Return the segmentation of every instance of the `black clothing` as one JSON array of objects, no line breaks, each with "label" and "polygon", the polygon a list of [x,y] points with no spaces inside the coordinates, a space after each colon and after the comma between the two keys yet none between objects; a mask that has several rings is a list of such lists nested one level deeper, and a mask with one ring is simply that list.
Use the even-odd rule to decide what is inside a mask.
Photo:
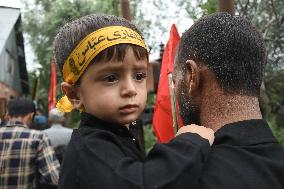
[{"label": "black clothing", "polygon": [[278,143],[271,132],[270,128],[264,120],[247,120],[226,125],[215,133],[215,140],[213,144],[211,152],[203,169],[197,188],[200,189],[280,189],[284,189],[284,150]]},{"label": "black clothing", "polygon": [[119,188],[123,189],[134,188],[188,188],[197,184],[197,180],[210,149],[209,142],[196,134],[190,133],[181,134],[167,144],[156,144],[145,159],[137,141],[130,131],[124,126],[106,122],[98,119],[86,113],[82,113],[81,118],[81,123],[79,129],[73,132],[71,139],[64,158],[59,181],[59,189],[98,189]]}]

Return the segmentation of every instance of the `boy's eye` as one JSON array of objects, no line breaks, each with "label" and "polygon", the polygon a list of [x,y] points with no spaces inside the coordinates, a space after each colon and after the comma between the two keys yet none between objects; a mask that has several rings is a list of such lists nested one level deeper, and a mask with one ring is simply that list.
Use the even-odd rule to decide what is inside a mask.
[{"label": "boy's eye", "polygon": [[104,81],[111,83],[115,82],[119,79],[118,78],[117,76],[113,74],[114,75],[109,75],[105,77],[104,76]]},{"label": "boy's eye", "polygon": [[146,77],[146,73],[137,73],[136,72],[135,77],[134,79],[138,81],[141,81],[145,79]]}]

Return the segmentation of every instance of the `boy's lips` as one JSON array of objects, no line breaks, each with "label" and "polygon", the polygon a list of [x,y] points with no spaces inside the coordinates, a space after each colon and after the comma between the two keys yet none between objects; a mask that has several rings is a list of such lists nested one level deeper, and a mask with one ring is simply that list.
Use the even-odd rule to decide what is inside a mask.
[{"label": "boy's lips", "polygon": [[119,112],[123,114],[129,114],[133,113],[137,111],[139,107],[137,104],[130,104],[125,106],[124,106],[120,108],[119,107]]}]

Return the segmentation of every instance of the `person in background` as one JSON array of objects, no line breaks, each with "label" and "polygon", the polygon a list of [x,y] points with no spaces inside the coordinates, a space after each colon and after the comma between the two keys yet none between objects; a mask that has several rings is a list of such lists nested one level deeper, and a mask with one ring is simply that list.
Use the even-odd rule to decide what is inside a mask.
[{"label": "person in background", "polygon": [[30,129],[29,127],[32,122],[35,112],[35,107],[32,101],[24,98],[17,98],[8,102],[8,121],[4,126],[0,127],[0,189],[16,188],[27,189],[32,189],[36,188],[36,183],[44,183],[52,185],[58,185],[59,169],[60,165],[56,157],[53,149],[47,136],[40,131]]},{"label": "person in background", "polygon": [[43,113],[41,109],[36,109],[36,113],[34,117],[33,122],[31,126],[31,129],[40,130],[41,130],[41,131],[49,128],[48,124],[48,120],[46,115]]},{"label": "person in background", "polygon": [[72,129],[64,127],[65,118],[64,113],[60,111],[56,108],[50,110],[49,114],[48,119],[50,126],[51,127],[47,129],[43,131],[43,132],[47,134],[50,140],[52,145],[55,150],[57,157],[60,162],[62,162],[63,157],[65,149],[69,142],[72,134]]}]

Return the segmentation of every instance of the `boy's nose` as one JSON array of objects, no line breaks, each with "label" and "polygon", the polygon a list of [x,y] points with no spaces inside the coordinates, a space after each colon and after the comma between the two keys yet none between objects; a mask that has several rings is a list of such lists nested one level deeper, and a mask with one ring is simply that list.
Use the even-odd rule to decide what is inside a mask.
[{"label": "boy's nose", "polygon": [[121,90],[121,95],[124,97],[129,97],[136,96],[137,94],[136,87],[134,82],[132,78],[128,78],[130,79],[126,79],[123,85],[122,92]]}]

